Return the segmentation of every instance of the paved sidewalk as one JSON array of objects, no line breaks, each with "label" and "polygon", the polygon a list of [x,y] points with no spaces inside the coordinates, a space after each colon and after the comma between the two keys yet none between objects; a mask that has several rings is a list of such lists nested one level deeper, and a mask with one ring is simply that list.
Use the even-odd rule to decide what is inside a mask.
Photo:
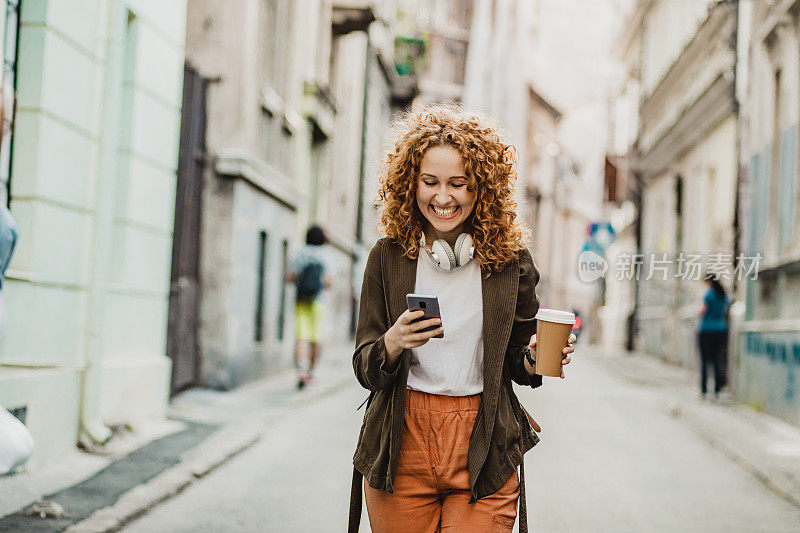
[{"label": "paved sidewalk", "polygon": [[185,422],[168,419],[148,424],[131,432],[117,433],[109,444],[103,448],[103,453],[88,453],[75,447],[53,460],[29,470],[25,470],[12,476],[0,477],[0,517],[13,513],[41,499],[44,495],[56,493],[75,485],[106,468],[112,463],[124,457],[133,451],[163,437],[177,433],[186,428]]},{"label": "paved sidewalk", "polygon": [[[178,395],[170,404],[168,423],[144,435],[128,436],[126,444],[109,458],[100,459],[90,454],[79,452],[71,454],[66,465],[44,465],[36,471],[0,479],[0,494],[22,494],[0,510],[0,530],[7,526],[22,530],[83,532],[92,531],[115,531],[162,501],[178,493],[259,440],[275,419],[289,415],[293,410],[333,394],[352,381],[351,344],[326,347],[315,374],[315,382],[302,391],[297,391],[295,371],[291,369],[227,392],[200,389],[190,390]],[[41,499],[60,503],[65,509],[63,516],[44,519],[25,515],[31,503]],[[193,428],[207,428],[195,438],[187,440],[184,435]]]},{"label": "paved sidewalk", "polygon": [[682,422],[714,447],[718,449],[760,480],[769,488],[796,506],[800,508],[800,428],[731,400],[716,402],[699,399],[699,377],[696,372],[664,361],[655,356],[621,351],[611,353],[602,351],[596,348],[581,346],[580,350],[590,357],[602,362],[604,370],[620,375],[631,382],[657,389],[663,396],[663,408],[674,418]]}]

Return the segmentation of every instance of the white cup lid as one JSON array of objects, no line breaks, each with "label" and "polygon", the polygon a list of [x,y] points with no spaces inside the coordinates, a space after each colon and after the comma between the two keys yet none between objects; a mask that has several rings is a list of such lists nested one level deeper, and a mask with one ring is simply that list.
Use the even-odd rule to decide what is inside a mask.
[{"label": "white cup lid", "polygon": [[544,309],[540,308],[535,317],[536,318],[544,321],[565,324],[575,324],[575,313],[551,309]]}]

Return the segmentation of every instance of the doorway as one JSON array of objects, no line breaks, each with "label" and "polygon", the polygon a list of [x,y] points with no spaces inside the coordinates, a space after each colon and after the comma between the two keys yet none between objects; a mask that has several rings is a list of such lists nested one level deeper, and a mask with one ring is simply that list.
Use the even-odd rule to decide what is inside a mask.
[{"label": "doorway", "polygon": [[167,354],[172,360],[171,395],[199,383],[200,375],[198,331],[200,298],[199,291],[199,260],[203,173],[206,158],[205,145],[207,79],[188,63],[184,67],[184,78],[174,223],[167,337]]}]

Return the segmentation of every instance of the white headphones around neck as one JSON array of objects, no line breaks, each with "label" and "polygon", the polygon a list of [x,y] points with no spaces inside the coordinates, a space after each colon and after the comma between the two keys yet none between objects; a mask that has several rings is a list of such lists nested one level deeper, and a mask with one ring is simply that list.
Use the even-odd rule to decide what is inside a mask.
[{"label": "white headphones around neck", "polygon": [[461,233],[456,240],[454,247],[451,249],[446,240],[442,239],[438,239],[434,241],[429,252],[426,247],[425,236],[423,232],[420,245],[441,269],[447,271],[466,265],[474,257],[474,243],[472,237],[467,233]]}]

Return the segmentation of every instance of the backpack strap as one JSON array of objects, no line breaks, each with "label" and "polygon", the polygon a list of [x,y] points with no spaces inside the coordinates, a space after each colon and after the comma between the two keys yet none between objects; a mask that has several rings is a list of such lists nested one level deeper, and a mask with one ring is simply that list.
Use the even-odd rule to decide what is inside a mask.
[{"label": "backpack strap", "polygon": [[[527,533],[528,531],[527,509],[525,483],[524,464],[524,454],[520,466],[520,477],[519,500],[519,533]],[[538,433],[541,432],[541,428],[536,422],[524,406],[521,403],[519,404],[526,416],[533,429]]]},{"label": "backpack strap", "polygon": [[541,428],[538,424],[533,418],[524,406],[520,403],[520,406],[525,414],[529,422],[536,433],[540,433],[541,432]]},{"label": "backpack strap", "polygon": [[348,527],[348,533],[357,533],[359,529],[361,519],[362,507],[362,482],[363,476],[354,466],[351,490],[350,509]]},{"label": "backpack strap", "polygon": [[525,480],[524,469],[524,456],[520,466],[520,474],[519,497],[519,533],[528,533],[527,509],[526,500]]},{"label": "backpack strap", "polygon": [[[353,472],[351,489],[350,510],[348,528],[348,533],[357,533],[360,525],[362,508],[362,500],[363,476],[354,465]],[[362,406],[366,404],[368,408],[375,395],[375,391],[371,391],[365,400],[358,406],[356,410],[360,410]],[[366,417],[366,411],[364,416]]]}]

